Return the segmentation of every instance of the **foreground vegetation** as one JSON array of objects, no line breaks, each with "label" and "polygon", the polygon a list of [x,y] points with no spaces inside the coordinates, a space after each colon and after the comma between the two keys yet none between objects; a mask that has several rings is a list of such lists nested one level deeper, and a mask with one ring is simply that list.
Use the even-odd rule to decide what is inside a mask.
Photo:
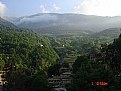
[{"label": "foreground vegetation", "polygon": [[[113,43],[102,48],[101,52],[101,56],[94,56],[95,57],[91,60],[86,56],[82,56],[78,57],[73,65],[73,73],[74,73],[72,77],[72,83],[67,85],[67,87],[68,91],[120,91],[121,89],[121,58],[120,59],[121,55],[121,34],[118,39],[115,39]],[[107,85],[101,85],[100,82],[107,82]],[[95,82],[99,82],[97,83],[95,85]],[[99,54],[98,52],[97,54]],[[100,59],[98,58],[100,57]]]}]

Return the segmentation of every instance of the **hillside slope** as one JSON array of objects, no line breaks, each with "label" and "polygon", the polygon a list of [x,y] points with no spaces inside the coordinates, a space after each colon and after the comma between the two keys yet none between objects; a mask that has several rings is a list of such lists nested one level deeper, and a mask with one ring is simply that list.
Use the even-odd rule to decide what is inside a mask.
[{"label": "hillside slope", "polygon": [[39,35],[29,30],[19,29],[15,28],[7,27],[1,25],[0,28],[0,60],[3,60],[5,64],[4,65],[4,66],[8,66],[6,65],[7,63],[6,58],[9,57],[11,61],[10,61],[9,65],[13,64],[17,67],[19,68],[20,65],[25,65],[29,67],[40,67],[45,70],[46,69],[52,64],[55,62],[58,57],[58,56],[51,46],[46,38],[41,35]]},{"label": "hillside slope", "polygon": [[0,25],[8,26],[11,27],[16,28],[16,26],[10,22],[0,17]]}]

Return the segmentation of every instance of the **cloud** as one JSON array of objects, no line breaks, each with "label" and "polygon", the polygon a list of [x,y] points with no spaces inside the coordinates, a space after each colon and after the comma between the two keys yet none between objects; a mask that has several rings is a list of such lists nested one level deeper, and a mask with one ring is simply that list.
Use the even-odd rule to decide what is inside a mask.
[{"label": "cloud", "polygon": [[51,5],[50,7],[46,7],[46,5],[40,5],[41,14],[42,13],[47,13],[56,12],[60,10],[62,8],[59,7],[55,4]]},{"label": "cloud", "polygon": [[1,2],[0,3],[0,14],[4,14],[6,7],[6,5]]},{"label": "cloud", "polygon": [[39,14],[41,15],[37,15],[30,17],[23,17],[18,21],[12,22],[18,25],[24,22],[24,23],[27,22],[36,22],[34,23],[38,22],[42,22],[45,21],[46,22],[51,21],[55,21],[59,18],[55,15],[47,14]]},{"label": "cloud", "polygon": [[54,10],[58,11],[58,10],[62,9],[55,4],[51,5],[53,6]]},{"label": "cloud", "polygon": [[121,0],[83,0],[83,2],[74,7],[75,14],[76,13],[84,14],[88,15],[92,15],[105,16],[120,16],[121,14]]},{"label": "cloud", "polygon": [[50,12],[46,9],[45,5],[40,5],[41,13],[48,13]]}]

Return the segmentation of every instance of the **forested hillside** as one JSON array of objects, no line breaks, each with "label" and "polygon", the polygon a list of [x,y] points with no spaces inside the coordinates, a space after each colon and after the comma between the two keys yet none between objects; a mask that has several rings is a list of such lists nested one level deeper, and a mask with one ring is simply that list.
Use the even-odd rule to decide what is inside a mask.
[{"label": "forested hillside", "polygon": [[[39,91],[40,88],[43,89],[42,91],[46,91],[45,89],[48,89],[47,85],[47,80],[45,72],[51,65],[55,63],[58,56],[49,43],[47,38],[46,38],[41,35],[35,33],[29,30],[19,29],[14,28],[10,27],[6,27],[2,25],[0,25],[0,69],[5,71],[7,72],[6,75],[7,87],[8,91],[31,91],[31,88],[36,90],[33,91]],[[35,87],[38,85],[42,86],[43,87],[37,88]],[[31,86],[26,86],[29,88],[25,88],[25,84],[27,84]],[[45,82],[45,84],[42,83]],[[37,80],[40,79],[42,80]]]},{"label": "forested hillside", "polygon": [[67,87],[68,91],[101,91],[120,91],[121,89],[121,56],[121,33],[119,37],[120,38],[114,39],[113,43],[112,43],[108,45],[103,46],[100,53],[92,54],[91,54],[88,56],[80,56],[76,59],[74,64],[73,65],[73,73],[72,80],[71,84],[68,84]]}]

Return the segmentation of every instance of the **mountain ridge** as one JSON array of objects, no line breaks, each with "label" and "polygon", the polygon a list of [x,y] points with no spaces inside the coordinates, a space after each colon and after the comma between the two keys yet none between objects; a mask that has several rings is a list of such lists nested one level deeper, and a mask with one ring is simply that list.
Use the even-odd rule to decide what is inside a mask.
[{"label": "mountain ridge", "polygon": [[32,15],[19,17],[17,18],[18,17],[7,18],[5,19],[11,22],[17,26],[21,28],[26,28],[31,29],[36,32],[43,33],[58,33],[62,32],[71,33],[82,33],[86,31],[88,33],[87,31],[98,32],[102,31],[106,29],[112,28],[116,28],[121,26],[121,16],[110,17],[106,16],[104,17],[92,15],[77,14],[73,13],[66,13],[62,14],[58,13],[37,13],[39,14],[34,14]]},{"label": "mountain ridge", "polygon": [[[37,14],[36,14],[28,16],[23,16],[18,18],[12,19],[8,19],[8,21],[9,21],[20,27],[33,29],[34,31],[39,32],[37,31],[42,32],[44,30],[50,31],[49,32],[54,30],[55,31],[61,31],[63,30],[69,32],[66,30],[72,30],[74,32],[75,29],[75,32],[81,30],[79,31],[84,30],[85,31],[89,30],[92,31],[97,32],[113,27],[119,27],[121,23],[121,18],[120,16],[114,17],[105,17],[90,15],[77,14],[71,13],[60,14],[58,13],[39,13]],[[52,30],[47,30],[50,29]]]},{"label": "mountain ridge", "polygon": [[112,38],[113,39],[118,37],[119,35],[120,33],[121,35],[121,27],[117,28],[109,28],[104,30],[97,33],[92,34],[91,37],[94,38],[101,38],[106,37],[104,38],[108,37],[106,38]]}]

